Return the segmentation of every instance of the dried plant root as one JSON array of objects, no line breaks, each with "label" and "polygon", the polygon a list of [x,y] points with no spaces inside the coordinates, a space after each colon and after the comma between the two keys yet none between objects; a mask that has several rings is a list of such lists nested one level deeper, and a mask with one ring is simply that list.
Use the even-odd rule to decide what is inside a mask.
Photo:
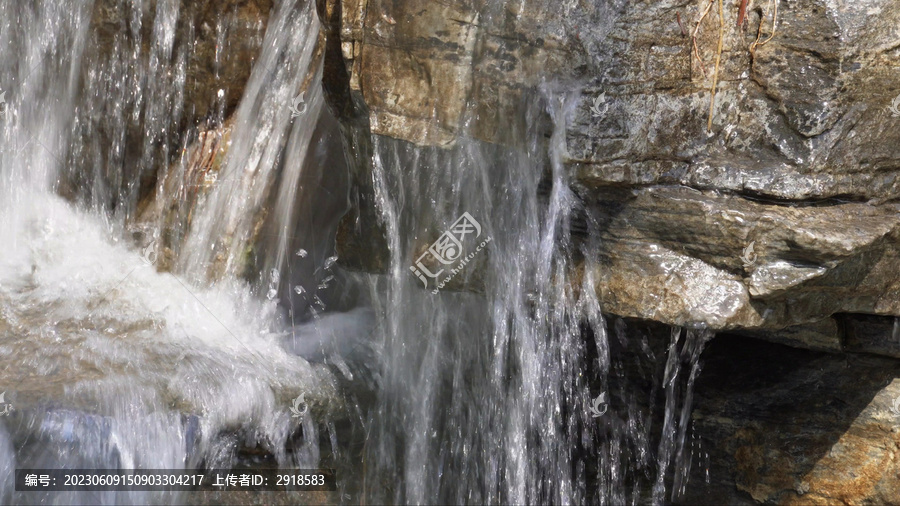
[{"label": "dried plant root", "polygon": [[708,14],[715,0],[709,0],[706,8],[699,18],[694,29],[691,34],[693,48],[694,54],[696,57],[700,66],[701,71],[705,78],[707,76],[705,65],[700,55],[699,48],[697,44],[697,36],[702,22]]},{"label": "dried plant root", "polygon": [[710,108],[707,128],[708,132],[712,132],[712,126],[717,85],[719,71],[722,51],[723,51],[724,35],[724,19],[723,0],[718,0],[719,8],[719,18],[720,22],[719,27],[719,36],[713,80],[711,91]]},{"label": "dried plant root", "polygon": [[769,0],[766,10],[767,13],[774,2],[773,18],[772,23],[772,31],[769,37],[765,41],[761,42],[760,41],[762,33],[763,23],[763,19],[760,20],[760,24],[759,26],[756,40],[751,44],[750,49],[751,54],[755,52],[756,48],[765,44],[772,40],[775,35],[777,27],[778,4],[778,0]]}]

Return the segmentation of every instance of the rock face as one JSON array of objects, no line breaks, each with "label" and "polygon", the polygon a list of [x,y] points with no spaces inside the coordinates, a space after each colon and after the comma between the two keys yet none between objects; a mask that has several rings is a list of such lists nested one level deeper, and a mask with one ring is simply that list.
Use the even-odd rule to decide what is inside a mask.
[{"label": "rock face", "polygon": [[[462,135],[493,143],[512,142],[522,103],[537,86],[582,90],[565,125],[565,165],[571,186],[586,208],[584,235],[598,244],[597,257],[574,269],[590,269],[604,312],[673,325],[700,326],[730,335],[713,341],[705,357],[709,363],[697,384],[693,422],[712,465],[695,465],[687,491],[675,503],[879,504],[897,502],[900,453],[900,368],[900,278],[900,12],[894,0],[749,0],[745,26],[738,27],[739,0],[723,0],[722,24],[716,1],[688,0],[574,2],[432,2],[413,0],[320,0],[320,14],[329,26],[325,84],[333,110],[342,111],[355,180],[352,210],[338,237],[338,248],[351,269],[384,273],[388,257],[372,189],[370,133],[423,145],[451,146]],[[788,344],[795,349],[755,340],[747,336]]]},{"label": "rock face", "polygon": [[697,439],[691,443],[695,461],[686,494],[674,502],[682,504],[893,504],[900,493],[900,379],[900,362],[872,356],[815,353],[747,339],[721,337],[712,341],[704,356],[705,367],[698,380],[692,420]]},{"label": "rock face", "polygon": [[539,7],[520,0],[505,2],[434,2],[426,0],[329,1],[331,12],[338,8],[341,15],[338,21],[342,55],[348,70],[349,88],[361,97],[369,111],[369,124],[373,133],[425,144],[447,145],[453,142],[465,122],[470,122],[467,133],[486,140],[501,141],[509,130],[506,123],[519,103],[522,90],[539,83],[544,75],[557,73],[572,65],[585,65],[576,39],[554,35],[563,25],[555,4]]},{"label": "rock face", "polygon": [[847,203],[824,206],[794,206],[765,203],[737,196],[676,186],[650,186],[607,192],[597,200],[596,214],[603,222],[600,244],[605,261],[599,266],[598,287],[609,312],[683,325],[701,321],[716,329],[753,328],[776,329],[817,320],[836,313],[853,312],[900,314],[900,282],[895,271],[900,262],[900,206],[893,204],[874,206],[863,203]]},{"label": "rock face", "polygon": [[[565,130],[570,183],[584,202],[602,237],[597,287],[607,312],[679,325],[702,325],[715,330],[734,330],[817,349],[844,349],[849,336],[831,317],[844,314],[900,315],[898,210],[900,158],[900,13],[891,0],[821,0],[777,1],[777,20],[773,27],[774,8],[763,1],[750,2],[745,26],[738,28],[739,1],[724,1],[723,43],[710,130],[708,124],[720,25],[717,2],[697,26],[706,1],[614,2],[536,6],[510,2],[501,4],[368,1],[327,2],[341,47],[345,86],[372,133],[424,144],[451,145],[461,133],[501,144],[517,126],[507,124],[527,89],[555,78],[584,85]],[[351,233],[340,241],[348,251],[354,249]],[[353,265],[363,270],[383,270],[380,265]],[[369,180],[363,160],[357,179]],[[690,35],[697,27],[696,52]]]},{"label": "rock face", "polygon": [[[186,124],[192,125],[217,114],[228,117],[238,105],[255,59],[258,54],[270,12],[273,6],[272,0],[219,0],[181,1],[169,6],[157,6],[155,1],[139,11],[127,9],[114,0],[102,0],[95,3],[90,30],[94,48],[105,58],[110,58],[105,52],[118,50],[145,54],[160,51],[158,65],[184,64],[184,102],[191,105],[184,118]],[[158,16],[170,16],[174,23],[172,34],[152,34]],[[157,39],[168,35],[172,37],[167,46]],[[185,47],[185,62],[177,61]],[[220,105],[225,107],[222,111],[215,111]],[[166,47],[162,51],[153,45]]]}]

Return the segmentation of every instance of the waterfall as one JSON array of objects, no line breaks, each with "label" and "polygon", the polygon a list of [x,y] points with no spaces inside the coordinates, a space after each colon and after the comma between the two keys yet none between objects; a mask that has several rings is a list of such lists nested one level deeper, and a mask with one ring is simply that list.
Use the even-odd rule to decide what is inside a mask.
[{"label": "waterfall", "polygon": [[[259,226],[260,214],[274,185],[277,171],[283,164],[284,168],[274,206],[276,226],[281,238],[275,248],[276,258],[266,264],[277,271],[284,266],[292,215],[302,166],[322,105],[321,87],[313,84],[320,82],[320,67],[313,61],[318,34],[318,22],[311,4],[286,1],[278,6],[264,38],[262,54],[254,67],[231,133],[232,143],[221,170],[212,186],[206,205],[194,217],[183,248],[178,270],[188,275],[201,275],[218,263],[223,264],[219,271],[230,277],[242,275],[247,250]],[[296,114],[289,107],[299,94],[305,94],[305,100],[296,104]]]},{"label": "waterfall", "polygon": [[2,182],[0,187],[4,192],[3,204],[19,207],[28,200],[31,191],[46,192],[56,189],[60,172],[64,161],[74,109],[78,71],[85,45],[91,2],[24,4],[10,1],[0,4],[3,27],[3,44],[0,50],[0,90],[5,102],[2,106],[3,141]]},{"label": "waterfall", "polygon": [[[15,492],[10,481],[14,468],[229,468],[247,461],[247,451],[263,451],[282,467],[316,468],[320,463],[319,435],[335,437],[330,415],[341,406],[332,370],[294,355],[283,344],[291,335],[277,301],[258,296],[244,261],[262,221],[277,231],[296,226],[295,193],[323,106],[319,82],[318,22],[311,2],[277,0],[233,122],[226,124],[224,112],[232,89],[222,88],[204,116],[186,106],[188,65],[195,57],[194,30],[209,29],[224,46],[230,11],[219,12],[212,26],[193,26],[191,7],[174,0],[142,1],[79,2],[1,0],[3,43],[0,47],[0,143],[0,238],[5,246],[0,261],[0,387],[12,411],[0,424],[0,494],[4,503],[180,503],[176,492]],[[199,192],[189,154],[218,135],[225,162]],[[254,265],[279,270],[287,261],[283,241],[257,255]],[[303,393],[312,413],[297,419],[288,408]],[[103,24],[111,6],[122,21],[91,30],[92,23]],[[179,130],[192,114],[196,123]],[[292,118],[292,106],[303,113]],[[273,212],[261,211],[271,201]]]},{"label": "waterfall", "polygon": [[[578,93],[549,85],[524,99],[522,129],[511,134],[517,145],[497,146],[462,136],[451,149],[424,147],[374,136],[375,194],[388,237],[392,263],[387,278],[374,280],[370,290],[384,303],[384,323],[380,336],[382,381],[366,459],[371,463],[363,487],[372,502],[475,504],[587,503],[664,502],[666,482],[674,471],[681,486],[691,457],[682,453],[689,420],[692,388],[707,333],[675,329],[664,371],[651,372],[659,363],[645,341],[636,341],[620,319],[613,344],[595,292],[598,225],[587,218],[587,233],[578,233],[574,219],[585,216],[583,203],[572,191],[562,162],[566,155],[564,131]],[[462,244],[464,258],[472,260],[448,282],[444,274],[429,280],[439,269],[452,267],[438,261],[422,263],[423,252],[436,258],[435,248],[465,213],[481,227],[477,242],[489,237],[486,249],[476,250],[478,242]],[[642,363],[664,388],[664,413],[655,412],[655,392],[642,391],[634,383],[630,360]],[[678,379],[684,366],[690,371],[687,382]],[[661,428],[651,421],[654,416],[663,420]],[[655,486],[652,498],[642,494]]]},{"label": "waterfall", "polygon": [[[0,371],[0,391],[15,409],[0,421],[0,501],[7,503],[175,503],[179,493],[20,493],[11,488],[13,468],[225,468],[274,464],[286,468],[316,468],[326,461],[340,468],[341,501],[424,504],[629,503],[674,501],[684,489],[693,454],[685,448],[700,355],[711,334],[701,329],[673,329],[667,350],[655,349],[637,323],[604,316],[595,288],[601,263],[599,227],[568,177],[566,132],[579,100],[578,84],[545,83],[523,94],[502,145],[476,140],[468,117],[451,147],[427,147],[375,135],[342,140],[371,151],[372,184],[390,255],[387,275],[343,273],[333,252],[336,223],[347,210],[349,172],[337,120],[326,107],[321,87],[324,38],[311,0],[275,0],[264,27],[234,24],[241,1],[200,22],[206,4],[166,0],[0,1],[0,98],[0,150]],[[259,46],[244,78],[219,84],[235,29]],[[191,67],[207,50],[215,53],[208,77],[219,89],[201,100]],[[303,395],[311,413],[298,417],[288,408]]]},{"label": "waterfall", "polygon": [[[579,467],[576,455],[590,420],[582,406],[588,405],[590,377],[578,373],[588,351],[581,327],[585,321],[593,333],[598,378],[608,369],[607,337],[597,301],[586,288],[591,279],[574,280],[568,269],[577,250],[569,230],[569,218],[575,204],[560,163],[564,150],[561,128],[571,110],[572,96],[552,93],[526,107],[528,131],[517,132],[521,145],[508,148],[463,139],[451,151],[413,146],[376,138],[376,188],[391,247],[391,273],[384,297],[389,303],[382,340],[384,380],[371,456],[384,473],[396,469],[402,484],[390,497],[370,489],[377,500],[405,503],[482,503],[583,502],[588,499],[584,465],[574,474],[567,471]],[[484,294],[449,291],[423,294],[419,279],[408,274],[420,253],[465,212],[478,221],[491,246],[473,263],[482,267]],[[547,143],[540,119],[545,112],[556,125]],[[540,197],[542,182],[551,184],[550,196]]]}]

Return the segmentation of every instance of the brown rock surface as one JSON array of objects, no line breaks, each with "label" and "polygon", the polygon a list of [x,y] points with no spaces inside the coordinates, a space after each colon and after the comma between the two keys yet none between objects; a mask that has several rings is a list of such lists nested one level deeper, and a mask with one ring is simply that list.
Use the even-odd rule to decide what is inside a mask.
[{"label": "brown rock surface", "polygon": [[[900,194],[900,113],[892,113],[892,102],[900,93],[899,11],[890,0],[780,2],[773,39],[750,50],[760,27],[763,41],[772,35],[772,14],[763,2],[751,2],[746,29],[736,28],[737,3],[725,2],[724,44],[711,132],[706,131],[719,26],[716,8],[700,24],[697,41],[699,60],[678,22],[690,33],[707,2],[679,0],[526,6],[514,1],[500,7],[471,2],[347,1],[329,4],[340,7],[340,39],[348,89],[372,133],[418,143],[448,145],[462,133],[491,142],[506,142],[520,130],[513,118],[526,91],[549,79],[580,83],[582,95],[566,126],[567,165],[573,187],[592,211],[602,247],[598,288],[608,312],[670,323],[749,331],[777,340],[818,349],[840,349],[844,332],[826,330],[828,318],[837,313],[900,315],[897,198]],[[359,156],[355,167],[359,203],[371,206],[369,157]],[[384,242],[357,234],[343,234],[338,243],[345,251],[382,250]],[[357,270],[384,271],[384,252],[353,264]],[[360,216],[372,221],[372,211],[353,210],[357,230],[378,230],[375,223],[359,225]],[[806,325],[821,327],[813,333],[777,330]]]},{"label": "brown rock surface", "polygon": [[542,81],[545,76],[561,73],[573,65],[583,65],[583,52],[574,38],[557,36],[553,30],[561,25],[556,6],[530,4],[520,1],[497,3],[481,1],[451,2],[376,0],[339,2],[342,14],[340,33],[342,53],[349,71],[349,87],[363,99],[369,111],[369,125],[373,133],[424,144],[451,144],[467,122],[468,134],[491,141],[502,141],[509,132],[508,120],[513,117],[523,91]]},{"label": "brown rock surface", "polygon": [[679,326],[701,321],[714,329],[753,328],[773,329],[814,322],[834,313],[900,314],[900,282],[895,273],[900,261],[900,207],[894,204],[878,206],[856,203],[804,207],[767,204],[733,195],[697,191],[685,187],[657,187],[611,192],[611,199],[597,198],[594,213],[604,224],[600,236],[601,257],[597,286],[606,311],[626,316],[647,318]]}]

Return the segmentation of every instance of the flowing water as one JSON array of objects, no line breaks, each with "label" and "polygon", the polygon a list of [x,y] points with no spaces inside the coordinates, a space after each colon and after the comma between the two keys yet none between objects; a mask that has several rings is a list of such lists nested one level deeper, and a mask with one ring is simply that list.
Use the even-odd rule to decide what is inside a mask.
[{"label": "flowing water", "polygon": [[[390,276],[373,289],[385,303],[386,324],[381,333],[382,397],[371,419],[374,434],[367,458],[386,474],[369,476],[363,488],[379,502],[472,504],[589,503],[663,502],[670,499],[664,490],[674,468],[677,486],[683,486],[691,456],[682,453],[689,422],[692,385],[699,371],[698,359],[709,333],[674,329],[665,357],[656,357],[646,341],[628,333],[623,320],[616,323],[616,343],[612,344],[593,288],[597,257],[596,222],[573,223],[584,214],[579,198],[571,191],[561,162],[566,154],[563,133],[577,95],[548,86],[522,103],[524,130],[512,134],[521,144],[504,148],[465,138],[450,150],[415,147],[399,141],[376,139],[374,160],[376,189],[392,252]],[[463,274],[482,293],[422,290],[421,281],[408,272],[427,248],[466,212],[481,226],[480,235],[465,253],[476,255]],[[654,406],[656,395],[644,387],[653,381],[663,390],[664,406]],[[491,247],[476,252],[486,238]],[[433,275],[440,264],[423,268]],[[662,427],[654,426],[653,417],[661,418]]]},{"label": "flowing water", "polygon": [[[220,176],[231,184],[214,185],[198,204],[189,228],[160,216],[140,224],[146,231],[143,250],[131,240],[142,174],[166,165],[156,189],[157,199],[167,205],[193,181],[184,176],[186,163],[158,146],[180,142],[171,131],[183,112],[184,71],[191,47],[174,43],[180,11],[176,1],[118,3],[130,24],[114,35],[116,50],[102,54],[87,41],[93,2],[24,2],[10,0],[0,3],[3,22],[0,89],[6,93],[1,120],[3,149],[0,189],[0,238],[4,245],[0,263],[0,356],[6,400],[13,409],[2,425],[3,502],[104,503],[175,502],[174,494],[112,493],[97,495],[48,493],[46,498],[12,492],[11,473],[13,468],[163,468],[230,467],[238,463],[240,447],[261,448],[283,466],[317,467],[320,461],[318,426],[311,417],[294,418],[289,411],[292,399],[305,392],[310,405],[337,404],[333,374],[286,351],[283,343],[289,336],[276,301],[258,296],[252,284],[235,273],[254,218],[282,160],[290,167],[282,177],[294,183],[321,107],[320,92],[307,93],[306,116],[292,122],[287,104],[315,71],[313,47],[318,28],[313,10],[303,2],[279,2],[232,128],[233,146]],[[164,232],[182,240],[173,246],[180,255],[172,272],[159,272]],[[226,267],[213,284],[197,266],[218,253]],[[291,216],[290,194],[276,196],[277,205],[289,207],[278,217]],[[149,30],[139,26],[151,6],[155,9]],[[288,444],[298,430],[305,434],[301,443]],[[132,40],[149,32],[150,43]],[[57,194],[75,193],[68,202]],[[143,140],[135,145],[126,133]]]},{"label": "flowing water", "polygon": [[[347,206],[346,176],[327,176],[321,152],[342,149],[325,138],[336,129],[323,105],[317,19],[311,2],[276,0],[238,107],[226,118],[227,89],[219,92],[206,120],[179,131],[193,112],[186,103],[186,74],[195,46],[183,43],[211,30],[218,50],[229,40],[227,11],[211,26],[193,26],[180,1],[107,1],[123,13],[100,49],[90,33],[94,2],[0,0],[0,85],[3,158],[0,162],[0,384],[13,411],[0,420],[0,492],[3,503],[169,503],[187,499],[168,493],[47,494],[39,498],[12,490],[13,468],[223,468],[247,464],[248,448],[282,467],[338,466],[340,492],[329,500],[359,503],[661,503],[676,499],[685,486],[693,450],[686,448],[693,385],[708,332],[673,329],[666,350],[621,320],[606,322],[593,289],[599,260],[596,228],[567,182],[565,130],[578,98],[577,86],[548,83],[524,97],[507,146],[488,144],[463,135],[451,149],[421,147],[372,135],[373,184],[391,258],[387,275],[352,275],[341,272],[333,253],[334,228]],[[429,246],[461,223],[472,237],[455,245],[469,263],[441,286],[426,279],[443,265],[419,263]],[[308,416],[292,417],[290,402],[302,393],[312,408]]]}]

